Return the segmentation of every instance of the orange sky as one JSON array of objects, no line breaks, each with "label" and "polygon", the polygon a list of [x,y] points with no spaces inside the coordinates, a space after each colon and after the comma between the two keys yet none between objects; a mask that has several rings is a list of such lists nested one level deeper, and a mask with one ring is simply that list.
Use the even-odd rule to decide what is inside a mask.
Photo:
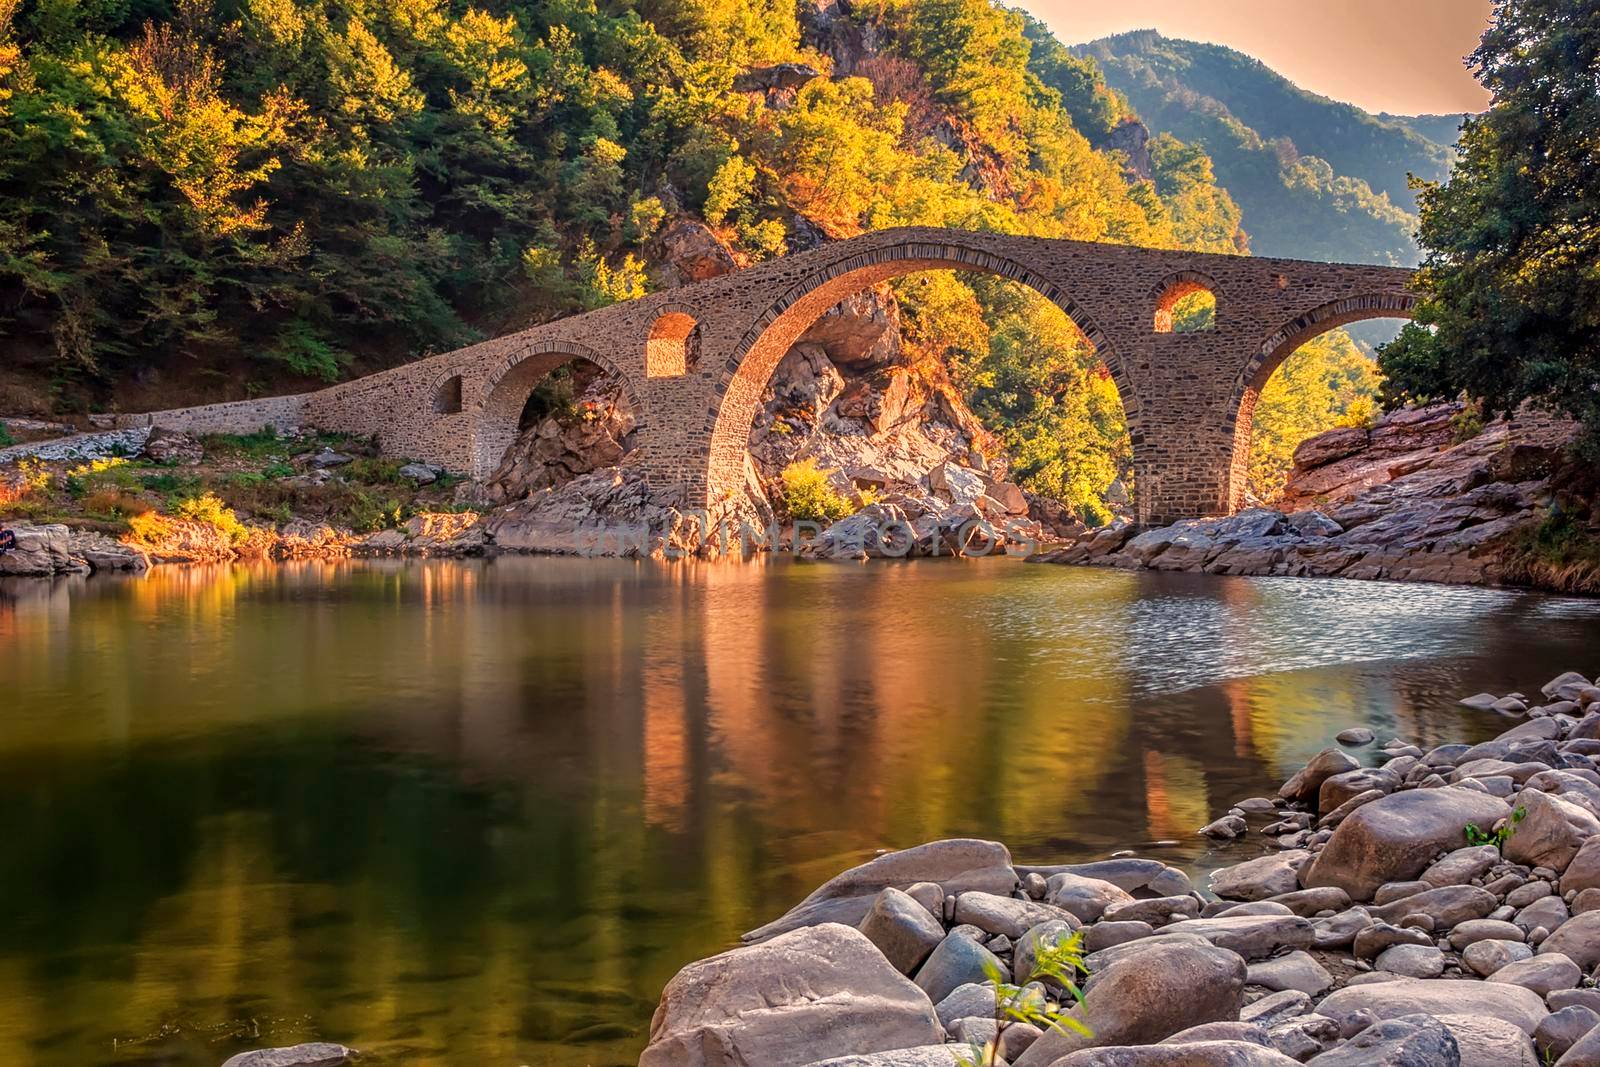
[{"label": "orange sky", "polygon": [[1491,0],[1140,0],[1021,0],[1021,6],[1048,24],[1069,45],[1132,29],[1153,28],[1167,36],[1224,44],[1255,57],[1305,89],[1375,111],[1407,114],[1479,111],[1489,99],[1461,62],[1474,48],[1491,12]]}]

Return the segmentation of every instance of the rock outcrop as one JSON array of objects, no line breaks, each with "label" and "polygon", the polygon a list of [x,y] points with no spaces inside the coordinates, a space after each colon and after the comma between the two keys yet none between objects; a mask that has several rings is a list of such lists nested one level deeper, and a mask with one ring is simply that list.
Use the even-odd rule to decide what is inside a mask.
[{"label": "rock outcrop", "polygon": [[1600,583],[1600,573],[1573,571],[1549,576],[1527,555],[1527,544],[1555,507],[1576,512],[1592,534],[1600,540],[1600,495],[1595,495],[1594,472],[1571,459],[1567,449],[1576,431],[1572,424],[1529,412],[1490,424],[1475,436],[1455,444],[1460,408],[1455,404],[1387,414],[1373,429],[1337,429],[1301,444],[1283,500],[1275,508],[1252,508],[1226,518],[1186,520],[1167,527],[1140,531],[1122,522],[1081,536],[1072,544],[1037,557],[1039,561],[1237,575],[1281,575],[1488,584],[1535,584],[1577,589]]}]

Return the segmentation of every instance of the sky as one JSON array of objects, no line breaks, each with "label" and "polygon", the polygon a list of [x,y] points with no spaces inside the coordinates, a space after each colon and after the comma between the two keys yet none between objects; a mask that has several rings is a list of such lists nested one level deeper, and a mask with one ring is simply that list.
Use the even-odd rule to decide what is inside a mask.
[{"label": "sky", "polygon": [[1166,36],[1223,44],[1253,56],[1306,90],[1377,112],[1404,114],[1476,112],[1488,105],[1488,95],[1466,69],[1462,59],[1474,49],[1491,13],[1491,0],[1136,0],[1021,0],[1021,6],[1048,24],[1063,43],[1074,44],[1129,30],[1154,28]]}]

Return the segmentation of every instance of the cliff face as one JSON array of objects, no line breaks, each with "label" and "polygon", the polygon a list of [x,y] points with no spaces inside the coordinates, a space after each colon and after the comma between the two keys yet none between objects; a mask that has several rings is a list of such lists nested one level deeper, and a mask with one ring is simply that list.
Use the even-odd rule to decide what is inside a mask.
[{"label": "cliff face", "polygon": [[1450,404],[1392,412],[1371,428],[1338,429],[1302,443],[1284,497],[1275,508],[1253,508],[1229,518],[1193,520],[1142,532],[1120,522],[1084,537],[1071,547],[1048,554],[1041,561],[1242,575],[1330,576],[1476,584],[1523,584],[1570,592],[1600,592],[1600,505],[1594,469],[1570,455],[1577,428],[1572,423],[1529,412],[1492,423],[1464,439],[1461,406]]}]

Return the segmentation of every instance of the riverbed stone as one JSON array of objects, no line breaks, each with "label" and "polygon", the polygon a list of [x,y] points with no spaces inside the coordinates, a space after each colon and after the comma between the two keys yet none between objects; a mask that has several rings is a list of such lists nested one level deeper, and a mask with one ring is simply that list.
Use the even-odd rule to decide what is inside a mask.
[{"label": "riverbed stone", "polygon": [[1534,954],[1532,948],[1518,940],[1482,940],[1467,946],[1462,952],[1462,960],[1466,968],[1482,977],[1488,977],[1511,963],[1531,958]]},{"label": "riverbed stone", "polygon": [[1085,877],[1067,872],[1062,872],[1050,876],[1046,881],[1045,902],[1073,913],[1082,923],[1098,922],[1108,907],[1133,900],[1132,894],[1113,883],[1102,879]]},{"label": "riverbed stone", "polygon": [[1437,1017],[1450,1031],[1457,1043],[1462,1067],[1540,1067],[1540,1060],[1531,1036],[1515,1024],[1497,1018],[1467,1014],[1444,1014]]},{"label": "riverbed stone", "polygon": [[1085,1047],[1152,1043],[1195,1025],[1239,1018],[1247,965],[1236,953],[1206,945],[1168,942],[1156,948],[1152,939],[1132,944],[1151,946],[1127,955],[1097,973],[1092,971],[1083,1002],[1071,1013],[1094,1034],[1089,1038],[1075,1031],[1049,1030],[1016,1061],[1015,1067],[1047,1067],[1068,1054]]},{"label": "riverbed stone", "polygon": [[1403,790],[1362,806],[1343,820],[1302,877],[1304,887],[1335,886],[1345,890],[1354,900],[1369,900],[1380,884],[1416,877],[1434,854],[1464,841],[1465,825],[1473,822],[1485,827],[1511,814],[1509,805],[1495,797],[1447,785],[1436,789]]},{"label": "riverbed stone", "polygon": [[1363,794],[1374,791],[1384,794],[1392,793],[1400,784],[1401,778],[1388,768],[1358,768],[1353,770],[1331,776],[1322,782],[1317,795],[1317,809],[1320,814],[1327,815],[1341,808],[1354,798]]},{"label": "riverbed stone", "polygon": [[1557,1060],[1589,1032],[1600,1025],[1600,1013],[1581,1005],[1572,1005],[1552,1012],[1535,1031],[1534,1042],[1538,1052],[1550,1060]]},{"label": "riverbed stone", "polygon": [[1356,906],[1348,908],[1334,915],[1315,921],[1313,947],[1320,949],[1332,949],[1350,946],[1361,931],[1373,925],[1375,921],[1365,907]]},{"label": "riverbed stone", "polygon": [[928,996],[888,962],[873,943],[852,926],[828,923],[791,930],[763,942],[732,950],[685,966],[666,986],[650,1027],[650,1041],[639,1061],[640,1067],[739,1067],[744,1064],[803,1065],[830,1057],[936,1044],[944,1035]]},{"label": "riverbed stone", "polygon": [[1307,802],[1315,799],[1324,781],[1329,777],[1357,769],[1361,765],[1352,757],[1338,748],[1326,748],[1315,756],[1280,788],[1278,795],[1289,802]]},{"label": "riverbed stone", "polygon": [[1243,1006],[1240,1012],[1240,1021],[1266,1027],[1271,1027],[1309,1012],[1312,1006],[1311,996],[1300,990],[1290,989],[1275,992]]},{"label": "riverbed stone", "polygon": [[947,894],[973,890],[1007,895],[1017,883],[1017,872],[1011,867],[1009,850],[997,842],[972,839],[952,839],[932,842],[884,854],[833,877],[778,919],[743,935],[745,942],[758,942],[797,928],[828,922],[837,922],[852,926],[859,924],[882,889],[892,886],[903,890],[921,881],[939,884]]},{"label": "riverbed stone", "polygon": [[1491,982],[1517,985],[1531,990],[1544,997],[1554,990],[1576,988],[1583,977],[1583,972],[1573,960],[1559,952],[1543,952],[1531,958],[1513,962],[1498,970],[1486,980]]},{"label": "riverbed stone", "polygon": [[1154,933],[1154,927],[1147,922],[1130,920],[1121,922],[1109,921],[1102,921],[1085,928],[1085,947],[1088,952],[1093,953],[1132,941],[1147,937]]},{"label": "riverbed stone", "polygon": [[1418,1013],[1434,1015],[1456,1013],[1487,1016],[1512,1022],[1530,1036],[1548,1012],[1541,997],[1523,987],[1461,979],[1414,979],[1398,977],[1393,980],[1372,984],[1352,985],[1329,994],[1318,1006],[1319,1012],[1339,1021],[1353,1011],[1367,1011],[1382,1020]]},{"label": "riverbed stone", "polygon": [[1422,979],[1436,978],[1443,974],[1445,967],[1445,956],[1436,946],[1399,944],[1386,949],[1376,959],[1374,964],[1377,969],[1411,978]]},{"label": "riverbed stone", "polygon": [[1370,960],[1375,959],[1390,948],[1399,945],[1433,945],[1433,940],[1427,932],[1407,927],[1401,927],[1386,923],[1376,923],[1357,933],[1352,944],[1352,951],[1356,958]]},{"label": "riverbed stone", "polygon": [[1566,956],[1586,972],[1591,972],[1600,966],[1600,911],[1594,911],[1572,917],[1551,933],[1539,946],[1539,955],[1559,953]]},{"label": "riverbed stone", "polygon": [[1511,941],[1520,941],[1526,939],[1522,928],[1511,922],[1489,918],[1469,920],[1458,924],[1450,931],[1449,940],[1452,946],[1459,951],[1476,942],[1488,940]]},{"label": "riverbed stone", "polygon": [[858,928],[884,955],[900,973],[909,975],[919,967],[945,937],[944,926],[919,903],[905,892],[893,887],[887,887],[879,893]]},{"label": "riverbed stone", "polygon": [[1435,888],[1452,885],[1466,885],[1487,874],[1502,858],[1499,849],[1492,845],[1458,848],[1440,859],[1423,871],[1420,880]]},{"label": "riverbed stone", "polygon": [[1056,1061],[1051,1067],[1295,1067],[1297,1062],[1272,1049],[1247,1041],[1206,1041],[1176,1045],[1115,1046],[1080,1050]]},{"label": "riverbed stone", "polygon": [[1458,1045],[1450,1030],[1436,1018],[1425,1013],[1402,1015],[1373,1022],[1359,1030],[1345,1044],[1316,1056],[1307,1062],[1318,1067],[1459,1067],[1461,1062]]},{"label": "riverbed stone", "polygon": [[1258,901],[1300,889],[1297,869],[1311,854],[1304,850],[1289,850],[1281,853],[1263,856],[1216,870],[1210,876],[1210,889],[1220,897],[1236,900]]},{"label": "riverbed stone", "polygon": [[1047,878],[1058,873],[1068,873],[1109,882],[1131,894],[1143,893],[1148,896],[1174,896],[1188,894],[1194,890],[1187,874],[1156,860],[1133,857],[1118,857],[1088,863],[1039,866],[1017,866],[1018,875],[1036,872]]},{"label": "riverbed stone", "polygon": [[1314,931],[1309,920],[1293,915],[1268,915],[1264,916],[1231,916],[1184,920],[1157,931],[1151,941],[1159,941],[1170,935],[1189,935],[1198,936],[1221,948],[1233,951],[1248,960],[1264,960],[1284,949],[1309,949],[1314,941]]},{"label": "riverbed stone", "polygon": [[1509,837],[1503,849],[1506,859],[1534,867],[1545,867],[1560,873],[1567,868],[1585,842],[1600,833],[1600,818],[1580,803],[1530,789],[1524,789],[1517,797],[1519,809],[1527,812]]},{"label": "riverbed stone", "polygon": [[1600,888],[1600,837],[1594,837],[1585,842],[1575,855],[1562,874],[1559,887],[1562,894],[1579,892],[1588,888]]},{"label": "riverbed stone", "polygon": [[1499,905],[1497,898],[1482,887],[1469,886],[1447,886],[1429,890],[1371,910],[1374,916],[1385,921],[1404,924],[1410,916],[1425,916],[1432,921],[1431,929],[1437,931],[1448,930],[1463,922],[1488,917]]},{"label": "riverbed stone", "polygon": [[997,998],[995,986],[987,983],[973,982],[964,984],[953,990],[936,1004],[935,1011],[941,1025],[948,1030],[959,1019],[977,1016],[991,1017],[995,1015]]},{"label": "riverbed stone", "polygon": [[1552,895],[1540,899],[1517,912],[1512,921],[1524,931],[1531,931],[1542,926],[1547,931],[1557,929],[1572,916],[1568,906],[1563,900]]},{"label": "riverbed stone", "polygon": [[1053,919],[1036,925],[1027,930],[1013,947],[1012,980],[1021,986],[1031,979],[1033,970],[1037,964],[1038,950],[1040,945],[1053,947],[1074,933],[1075,927],[1065,921]]},{"label": "riverbed stone", "polygon": [[1275,991],[1298,990],[1315,997],[1333,986],[1334,978],[1308,951],[1296,950],[1284,955],[1248,965],[1248,983]]},{"label": "riverbed stone", "polygon": [[960,1067],[963,1053],[970,1055],[970,1047],[959,1044],[930,1044],[912,1048],[903,1048],[880,1052],[848,1055],[812,1061],[803,1067]]},{"label": "riverbed stone", "polygon": [[1047,921],[1062,921],[1076,929],[1080,922],[1070,912],[1048,904],[978,891],[960,893],[956,898],[954,920],[957,924],[973,925],[990,934],[1003,935],[1015,940],[1033,926]]},{"label": "riverbed stone", "polygon": [[915,974],[914,980],[932,1002],[937,1003],[961,985],[987,980],[992,972],[1003,974],[1008,970],[995,955],[976,940],[951,932],[933,951]]},{"label": "riverbed stone", "polygon": [[1597,1027],[1581,1038],[1556,1062],[1555,1067],[1597,1067],[1600,1063],[1600,1027]]},{"label": "riverbed stone", "polygon": [[1104,913],[1104,918],[1111,922],[1140,921],[1149,923],[1153,926],[1162,926],[1169,923],[1198,917],[1201,903],[1193,897],[1188,895],[1143,899],[1136,899],[1110,906]]},{"label": "riverbed stone", "polygon": [[355,1050],[339,1044],[324,1042],[312,1042],[291,1046],[250,1051],[234,1055],[224,1062],[223,1067],[336,1067],[352,1063],[358,1054]]},{"label": "riverbed stone", "polygon": [[1357,746],[1364,746],[1373,743],[1375,736],[1372,730],[1366,727],[1350,727],[1337,734],[1335,739],[1341,744]]}]

